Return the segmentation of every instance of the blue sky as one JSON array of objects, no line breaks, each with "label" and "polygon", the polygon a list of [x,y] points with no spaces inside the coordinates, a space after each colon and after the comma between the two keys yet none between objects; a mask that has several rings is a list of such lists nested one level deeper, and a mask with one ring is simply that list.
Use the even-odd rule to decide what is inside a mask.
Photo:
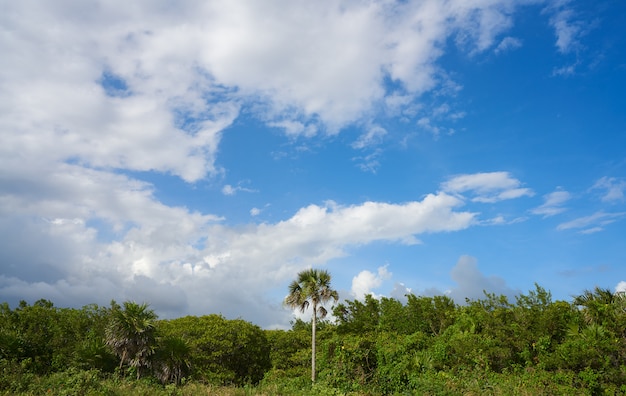
[{"label": "blue sky", "polygon": [[218,313],[272,328],[287,327],[294,314],[281,305],[288,284],[304,267],[328,268],[342,299],[362,298],[366,294],[402,298],[408,292],[420,295],[448,294],[459,302],[482,296],[483,290],[513,297],[541,285],[563,300],[596,286],[626,290],[626,27],[626,5],[616,1],[530,0],[316,1],[160,1],[118,2],[2,2],[0,17],[0,204],[0,301],[50,299],[61,307],[130,299],[149,302],[161,317]]}]

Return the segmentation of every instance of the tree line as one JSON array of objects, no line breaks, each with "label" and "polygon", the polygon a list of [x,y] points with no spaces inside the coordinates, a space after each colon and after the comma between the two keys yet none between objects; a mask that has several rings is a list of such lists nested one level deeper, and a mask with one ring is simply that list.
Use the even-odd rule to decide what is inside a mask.
[{"label": "tree line", "polygon": [[108,307],[89,305],[79,309],[55,307],[51,301],[40,300],[31,305],[23,302],[13,309],[6,303],[0,305],[0,393],[15,394],[27,391],[35,379],[68,372],[89,372],[101,378],[124,378],[178,387],[191,382],[247,387],[273,386],[274,391],[285,394],[303,394],[300,390],[330,389],[337,394],[459,394],[474,390],[486,394],[524,393],[531,394],[626,394],[626,297],[622,294],[599,288],[586,291],[569,301],[553,301],[550,292],[539,286],[511,301],[505,296],[486,294],[483,298],[458,304],[446,296],[406,296],[406,302],[391,298],[366,296],[364,300],[346,300],[332,307],[333,321],[324,320],[327,310],[325,303],[338,300],[338,294],[330,286],[330,276],[326,271],[306,270],[290,285],[285,304],[298,309],[313,308],[314,314],[310,322],[295,319],[290,330],[265,330],[242,319],[230,320],[215,314],[160,320],[148,305],[127,301],[120,304],[113,301]]}]

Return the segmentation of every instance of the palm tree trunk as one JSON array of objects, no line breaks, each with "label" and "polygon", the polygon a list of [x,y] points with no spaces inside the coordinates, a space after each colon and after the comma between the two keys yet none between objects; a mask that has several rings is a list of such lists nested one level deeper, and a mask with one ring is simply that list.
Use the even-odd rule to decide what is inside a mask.
[{"label": "palm tree trunk", "polygon": [[311,359],[312,369],[311,376],[312,382],[315,382],[316,376],[316,314],[317,308],[315,302],[313,304],[312,327],[312,361]]},{"label": "palm tree trunk", "polygon": [[122,368],[126,358],[126,350],[123,350],[122,356],[120,360],[119,370],[120,376],[122,373]]}]

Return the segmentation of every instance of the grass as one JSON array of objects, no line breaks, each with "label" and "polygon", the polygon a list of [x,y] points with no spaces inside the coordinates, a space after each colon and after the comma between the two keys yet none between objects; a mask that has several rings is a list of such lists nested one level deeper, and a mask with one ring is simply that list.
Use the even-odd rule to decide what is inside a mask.
[{"label": "grass", "polygon": [[[292,378],[285,377],[262,381],[259,385],[239,387],[214,385],[197,382],[190,382],[180,386],[168,385],[164,386],[151,379],[134,380],[112,376],[104,377],[96,370],[71,370],[42,377],[29,375],[12,375],[4,371],[5,376],[1,380],[0,395],[23,396],[47,395],[52,396],[187,396],[205,395],[218,396],[340,396],[378,396],[382,394],[373,383],[370,389],[363,389],[346,393],[330,386],[322,380],[313,385],[304,377]],[[598,382],[589,377],[590,373],[556,372],[522,369],[513,373],[499,373],[470,371],[454,373],[431,371],[412,375],[410,383],[390,394],[405,395],[438,395],[495,396],[516,395],[520,396],[549,395],[626,395],[626,386],[618,387],[614,385],[598,386]]]}]

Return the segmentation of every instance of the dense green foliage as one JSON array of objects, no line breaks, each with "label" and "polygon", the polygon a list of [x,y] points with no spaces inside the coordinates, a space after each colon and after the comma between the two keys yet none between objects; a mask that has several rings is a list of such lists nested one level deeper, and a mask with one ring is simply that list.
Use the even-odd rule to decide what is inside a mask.
[{"label": "dense green foliage", "polygon": [[[318,380],[311,384],[311,324],[297,319],[290,330],[264,330],[244,320],[228,320],[218,315],[160,320],[146,307],[130,302],[105,308],[92,305],[79,309],[57,308],[49,301],[41,300],[31,305],[22,302],[14,309],[0,303],[0,394],[117,395],[145,394],[168,395],[218,394],[225,395],[285,394],[296,395],[382,395],[405,394],[448,395],[470,394],[479,395],[611,395],[626,394],[626,297],[601,288],[587,291],[570,301],[553,301],[549,292],[538,287],[510,302],[506,297],[486,294],[484,298],[458,305],[445,296],[429,297],[409,295],[404,303],[395,299],[366,297],[364,301],[345,301],[334,308],[334,322],[320,321],[317,327]],[[139,366],[108,342],[124,311],[128,319],[142,317],[150,334],[128,332],[117,336],[145,349]]]},{"label": "dense green foliage", "polygon": [[189,316],[167,321],[162,321],[159,326],[163,334],[169,337],[177,337],[187,343],[190,349],[189,358],[193,378],[215,383],[242,385],[248,383],[256,383],[262,379],[264,374],[270,367],[270,349],[264,330],[243,320],[228,320],[218,315],[208,315],[200,317]]}]

